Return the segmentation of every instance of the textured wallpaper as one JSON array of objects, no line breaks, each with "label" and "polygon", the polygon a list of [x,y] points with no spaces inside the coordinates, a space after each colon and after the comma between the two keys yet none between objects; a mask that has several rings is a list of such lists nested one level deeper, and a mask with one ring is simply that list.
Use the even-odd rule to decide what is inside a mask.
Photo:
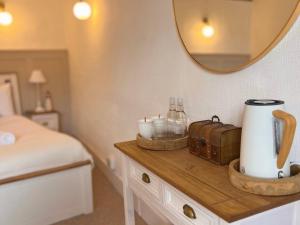
[{"label": "textured wallpaper", "polygon": [[[137,131],[136,121],[144,116],[167,113],[169,96],[183,96],[186,104],[186,110],[193,121],[210,118],[214,114],[218,114],[225,123],[241,124],[244,101],[250,98],[273,98],[285,100],[287,109],[300,120],[300,19],[283,41],[264,58],[254,65],[245,70],[232,74],[223,76],[211,74],[205,71],[193,61],[184,49],[176,30],[171,0],[129,0],[125,1],[117,0],[104,1],[92,0],[95,11],[91,21],[80,23],[70,16],[67,22],[67,33],[71,64],[71,74],[72,107],[74,127],[73,132],[92,146],[102,159],[112,154],[117,155],[117,151],[113,148],[113,142],[134,139]],[[293,161],[297,157],[300,162],[300,135],[298,127],[296,140],[293,146]],[[73,1],[69,0],[70,8]],[[119,168],[116,174],[121,174]]]},{"label": "textured wallpaper", "polygon": [[[81,23],[70,16],[67,22],[67,42],[69,46],[71,67],[71,84],[73,133],[90,146],[102,160],[111,155],[115,156],[119,160],[118,151],[112,146],[116,142],[134,139],[137,132],[137,120],[146,116],[166,113],[168,109],[168,97],[173,96],[184,96],[186,111],[192,120],[200,120],[209,118],[215,114],[219,115],[223,122],[228,123],[241,124],[244,102],[249,98],[278,98],[286,101],[287,110],[292,113],[300,120],[300,19],[284,40],[262,60],[245,70],[229,75],[220,76],[208,73],[195,63],[186,52],[177,33],[171,0],[111,0],[107,1],[97,0],[91,0],[95,13],[90,21]],[[298,128],[291,158],[300,161],[300,134]],[[169,224],[159,220],[146,210],[143,217],[150,224]],[[117,168],[114,172],[118,177],[121,173],[121,164],[118,160]],[[74,1],[68,0],[69,8]]]}]

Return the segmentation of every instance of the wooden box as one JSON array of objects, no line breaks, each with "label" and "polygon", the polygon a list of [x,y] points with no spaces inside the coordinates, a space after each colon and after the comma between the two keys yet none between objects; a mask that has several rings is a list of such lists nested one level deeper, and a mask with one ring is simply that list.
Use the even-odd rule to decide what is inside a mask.
[{"label": "wooden box", "polygon": [[[239,158],[240,153],[241,131],[242,129],[233,125],[221,123],[218,117],[214,116],[212,120],[207,120],[195,122],[190,125],[189,130],[189,139],[188,141],[190,152],[195,155],[208,160],[216,164],[221,165],[225,165],[229,164],[233,160]],[[217,121],[213,120],[217,118]]]}]

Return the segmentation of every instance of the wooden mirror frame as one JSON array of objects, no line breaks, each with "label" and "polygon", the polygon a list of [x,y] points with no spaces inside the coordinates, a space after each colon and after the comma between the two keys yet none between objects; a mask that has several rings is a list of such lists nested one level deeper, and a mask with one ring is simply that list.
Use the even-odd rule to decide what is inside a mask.
[{"label": "wooden mirror frame", "polygon": [[224,75],[237,72],[242,70],[252,65],[261,59],[267,54],[283,39],[297,19],[299,17],[300,13],[300,0],[298,0],[298,2],[296,5],[295,9],[294,9],[286,23],[281,29],[279,33],[270,43],[266,48],[261,51],[262,52],[252,59],[247,63],[241,66],[237,66],[235,69],[221,70],[213,69],[200,63],[195,59],[193,58],[188,50],[179,30],[178,23],[176,15],[175,2],[175,0],[172,0],[174,17],[178,34],[185,49],[189,56],[193,59],[196,64],[201,66],[204,69],[209,72],[211,72],[220,75]]}]

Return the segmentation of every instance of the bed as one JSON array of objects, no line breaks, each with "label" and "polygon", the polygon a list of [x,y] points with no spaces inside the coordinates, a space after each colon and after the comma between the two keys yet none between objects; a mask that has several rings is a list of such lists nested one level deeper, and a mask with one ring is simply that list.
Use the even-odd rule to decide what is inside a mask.
[{"label": "bed", "polygon": [[11,89],[14,108],[16,115],[8,115],[0,117],[0,130],[13,133],[16,137],[16,143],[11,145],[0,146],[0,225],[47,225],[82,214],[90,214],[93,210],[92,183],[91,170],[92,172],[93,162],[92,158],[79,141],[67,135],[49,130],[21,116],[21,108],[17,78],[16,74],[7,74],[5,75],[0,75],[0,84],[9,83],[12,89]]}]

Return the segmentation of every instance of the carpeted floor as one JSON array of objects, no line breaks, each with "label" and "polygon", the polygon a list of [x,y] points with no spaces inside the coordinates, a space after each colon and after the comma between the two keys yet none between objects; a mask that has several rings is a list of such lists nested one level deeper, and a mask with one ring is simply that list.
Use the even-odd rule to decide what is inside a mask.
[{"label": "carpeted floor", "polygon": [[[124,225],[124,221],[123,202],[122,198],[113,187],[103,174],[98,169],[94,169],[93,174],[94,199],[94,213],[87,215],[80,216],[64,221],[54,224],[57,225]],[[136,225],[146,225],[146,223],[140,218],[136,215]]]}]

